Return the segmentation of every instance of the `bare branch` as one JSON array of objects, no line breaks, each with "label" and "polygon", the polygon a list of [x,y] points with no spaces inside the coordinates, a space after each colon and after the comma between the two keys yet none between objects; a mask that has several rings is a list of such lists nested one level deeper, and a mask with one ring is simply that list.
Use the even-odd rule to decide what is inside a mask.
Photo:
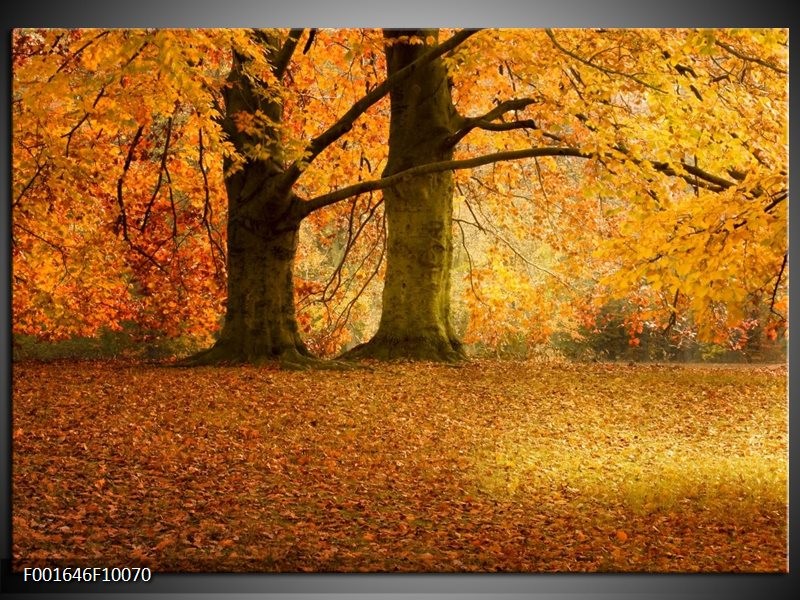
[{"label": "bare branch", "polygon": [[676,289],[672,305],[668,307],[670,311],[670,316],[668,321],[665,327],[661,332],[664,336],[668,335],[676,323],[677,319],[677,306],[680,295],[680,290]]},{"label": "bare branch", "polygon": [[48,83],[52,81],[54,77],[73,61],[79,57],[84,50],[95,42],[110,33],[110,30],[106,30],[101,32],[93,38],[84,44],[73,53],[69,55],[49,78]]},{"label": "bare branch", "polygon": [[118,179],[117,184],[117,202],[120,209],[120,214],[118,222],[122,229],[123,239],[138,253],[144,257],[162,272],[167,273],[163,266],[150,254],[137,244],[132,241],[129,236],[126,210],[123,197],[123,186],[125,177],[128,171],[133,158],[133,153],[141,138],[144,126],[140,125],[135,134],[127,154],[122,173]]},{"label": "bare branch", "polygon": [[123,185],[125,177],[128,171],[133,158],[133,154],[135,149],[138,144],[144,129],[144,125],[140,125],[136,132],[129,148],[123,168],[123,172],[118,179],[117,184],[117,201],[120,211],[119,223],[122,229],[123,237],[126,241],[130,242],[128,231],[127,215],[123,197]]},{"label": "bare branch", "polygon": [[[70,146],[73,136],[77,130],[81,127],[83,123],[87,121],[90,114],[87,110],[82,117],[74,127],[67,133],[62,136],[67,138],[67,141],[65,149],[65,156],[69,157]],[[140,54],[149,43],[147,39],[127,60],[120,69],[121,71],[128,67]],[[104,95],[106,89],[110,82],[107,82],[101,87],[92,104],[92,109],[96,108],[97,104]]]},{"label": "bare branch", "polygon": [[776,281],[771,297],[770,308],[770,312],[777,315],[784,321],[786,317],[775,310],[774,307],[776,300],[777,293],[787,264],[788,256],[788,251],[784,255],[782,263]]},{"label": "bare branch", "polygon": [[475,286],[473,275],[474,265],[473,260],[466,244],[466,237],[462,223],[473,225],[479,228],[479,230],[484,231],[482,227],[477,222],[473,223],[455,218],[453,219],[458,226],[461,233],[462,244],[468,260],[469,266],[469,278],[471,291],[477,300],[487,307],[488,305],[479,294]]},{"label": "bare branch", "polygon": [[377,238],[375,243],[355,270],[357,272],[363,268],[368,258],[370,258],[377,248],[380,247],[380,252],[374,268],[355,295],[350,299],[345,307],[339,314],[329,331],[334,332],[343,327],[349,322],[350,315],[355,304],[370,284],[379,271],[384,259],[386,248],[386,217],[383,213],[381,223],[381,235]]},{"label": "bare branch", "polygon": [[[348,220],[348,238],[340,260],[322,292],[320,301],[324,303],[332,298],[338,290],[341,284],[341,276],[342,270],[348,255],[367,225],[372,219],[376,211],[383,203],[382,197],[376,204],[367,208],[367,216],[359,225],[355,233],[353,230],[356,202],[354,200]],[[333,290],[329,290],[335,279],[336,280]]]},{"label": "bare branch", "polygon": [[172,227],[172,235],[177,251],[178,245],[177,239],[178,237],[178,218],[171,176],[168,168],[165,163],[164,170],[167,182],[167,188],[173,220]]},{"label": "bare branch", "polygon": [[468,221],[461,221],[464,223],[472,225],[476,227],[485,233],[489,233],[501,242],[512,251],[512,253],[522,260],[527,265],[554,278],[560,284],[568,289],[573,290],[574,288],[553,272],[533,262],[523,254],[509,241],[502,236],[496,231],[492,229],[487,229],[476,223],[472,223]]},{"label": "bare branch", "polygon": [[203,132],[202,128],[199,129],[198,160],[199,167],[203,178],[204,196],[204,206],[202,218],[202,222],[205,226],[218,280],[222,281],[223,277],[222,273],[218,265],[218,261],[215,249],[220,255],[223,266],[226,262],[226,254],[224,249],[220,243],[214,237],[212,233],[212,221],[213,217],[210,199],[210,189],[207,171],[204,164],[204,155]]},{"label": "bare branch", "polygon": [[12,223],[13,227],[17,227],[29,235],[35,238],[59,252],[65,272],[67,271],[67,253],[63,246],[58,245],[24,226],[15,219]]},{"label": "bare branch", "polygon": [[119,70],[121,71],[128,67],[141,53],[149,44],[150,42],[149,40],[145,40],[141,45],[128,59]]},{"label": "bare branch", "polygon": [[88,120],[89,114],[88,112],[85,112],[82,117],[67,133],[62,136],[68,138],[65,147],[65,157],[69,158],[70,146],[74,133],[82,126],[82,124]]},{"label": "bare branch", "polygon": [[[74,134],[89,117],[89,112],[87,111],[74,127],[66,134],[61,137],[67,137],[67,141],[65,149],[65,156],[69,158],[69,151],[72,138]],[[95,108],[99,101],[105,93],[106,85],[103,85],[99,91],[92,104],[92,108]]]},{"label": "bare branch", "polygon": [[162,185],[163,177],[166,168],[172,129],[173,120],[171,116],[167,122],[164,148],[162,152],[158,177],[156,184],[140,224],[140,232],[143,232],[146,227],[152,208]]},{"label": "bare branch", "polygon": [[15,207],[19,204],[22,198],[27,192],[31,187],[49,161],[49,159],[41,163],[37,163],[37,168],[32,176],[20,192],[15,200],[14,199],[13,206]]}]

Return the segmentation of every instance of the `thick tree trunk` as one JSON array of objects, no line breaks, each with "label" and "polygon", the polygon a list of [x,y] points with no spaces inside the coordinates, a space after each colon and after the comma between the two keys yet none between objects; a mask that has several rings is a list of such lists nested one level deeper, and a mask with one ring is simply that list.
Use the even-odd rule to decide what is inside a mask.
[{"label": "thick tree trunk", "polygon": [[[274,177],[265,177],[259,168],[251,165],[226,181],[229,199],[228,234],[228,293],[224,326],[216,343],[212,348],[189,359],[190,364],[206,364],[224,362],[236,363],[240,362],[257,363],[276,359],[286,363],[298,363],[310,355],[300,337],[295,316],[293,265],[297,247],[299,226],[285,210],[291,202],[271,184]],[[258,191],[250,198],[242,192],[254,177],[258,179]],[[282,216],[272,217],[273,211],[280,210]]]},{"label": "thick tree trunk", "polygon": [[[382,301],[382,315],[378,330],[373,339],[347,352],[346,357],[387,359],[400,358],[451,361],[463,358],[464,353],[450,321],[450,276],[452,257],[452,213],[453,177],[451,171],[410,178],[384,192],[388,234],[387,249],[387,268]],[[388,160],[384,177],[414,166],[452,159],[452,146],[446,141],[458,128],[459,117],[452,103],[446,69],[439,59],[420,69],[390,92],[391,116]],[[387,30],[384,35],[389,43],[386,53],[389,76],[410,63],[430,47],[426,44],[403,43],[399,36],[437,37],[436,30],[396,31]]]},{"label": "thick tree trunk", "polygon": [[298,229],[294,224],[249,222],[229,223],[228,236],[228,295],[224,325],[217,343],[207,352],[196,357],[200,362],[240,362],[257,363],[276,359],[286,362],[295,362],[310,355],[300,337],[295,316],[293,273],[293,263],[297,247]]},{"label": "thick tree trunk", "polygon": [[[263,112],[274,124],[279,124],[282,116],[282,107],[278,101],[268,100],[256,91],[241,69],[246,59],[237,55],[228,80],[230,85],[225,91],[226,111],[223,126],[230,140],[245,159],[244,166],[230,175],[231,161],[225,160],[226,188],[228,199],[228,293],[224,326],[215,346],[184,361],[190,365],[226,362],[244,362],[255,363],[277,359],[289,364],[300,364],[310,355],[299,335],[295,314],[293,274],[293,264],[297,247],[299,220],[292,212],[291,207],[297,200],[283,179],[282,152],[277,128],[263,130],[257,137],[240,131],[235,124],[238,112]],[[248,156],[249,149],[257,145],[269,150],[266,158]],[[277,41],[264,33],[266,48],[278,49]]]}]

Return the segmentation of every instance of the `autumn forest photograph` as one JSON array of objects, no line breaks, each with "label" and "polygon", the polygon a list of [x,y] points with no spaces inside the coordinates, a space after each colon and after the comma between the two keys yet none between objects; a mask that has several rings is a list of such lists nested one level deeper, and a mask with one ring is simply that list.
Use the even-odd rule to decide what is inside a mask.
[{"label": "autumn forest photograph", "polygon": [[14,29],[10,40],[11,542],[13,571],[125,567],[155,573],[573,573],[786,573],[788,569],[788,29],[645,28],[511,29]]}]

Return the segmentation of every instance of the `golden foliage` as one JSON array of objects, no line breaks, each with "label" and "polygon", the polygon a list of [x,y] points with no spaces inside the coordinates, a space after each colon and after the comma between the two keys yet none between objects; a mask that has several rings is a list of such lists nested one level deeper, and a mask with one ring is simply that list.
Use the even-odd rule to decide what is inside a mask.
[{"label": "golden foliage", "polygon": [[[694,323],[693,336],[719,341],[756,319],[775,337],[786,330],[788,143],[787,31],[779,29],[725,30],[509,30],[480,31],[446,56],[456,107],[466,118],[482,116],[510,98],[527,98],[532,102],[494,122],[532,121],[536,125],[499,131],[477,126],[458,145],[456,158],[534,147],[569,146],[590,158],[545,157],[458,172],[454,232],[457,249],[454,285],[469,339],[493,343],[506,334],[520,334],[540,344],[556,329],[574,329],[584,314],[616,297],[635,301],[642,310],[628,317],[663,329],[680,318]],[[55,338],[119,327],[128,320],[169,335],[207,336],[217,328],[225,296],[225,199],[223,161],[235,168],[248,158],[236,154],[217,123],[232,50],[250,58],[246,75],[263,84],[261,92],[284,103],[284,120],[278,129],[287,162],[301,158],[306,144],[385,78],[382,34],[376,30],[320,30],[305,52],[296,51],[283,80],[275,79],[258,37],[244,30],[15,30],[13,42],[13,304],[15,332]],[[375,321],[384,234],[379,191],[313,213],[307,220],[299,254],[298,293],[304,332],[321,352],[332,352]],[[294,191],[309,198],[380,175],[387,155],[388,100],[366,112],[345,136],[305,170]],[[243,113],[238,126],[254,134],[264,130],[265,114]],[[261,157],[269,145],[257,143],[246,152]]]}]

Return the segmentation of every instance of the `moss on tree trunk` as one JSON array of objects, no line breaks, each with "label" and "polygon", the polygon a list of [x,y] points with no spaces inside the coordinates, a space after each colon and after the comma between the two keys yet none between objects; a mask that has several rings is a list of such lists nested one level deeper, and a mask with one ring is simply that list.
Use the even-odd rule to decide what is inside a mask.
[{"label": "moss on tree trunk", "polygon": [[[282,177],[284,173],[281,162],[283,153],[277,129],[282,117],[282,107],[278,100],[268,100],[264,94],[259,94],[243,69],[246,58],[235,55],[225,94],[225,116],[223,127],[239,153],[244,157],[244,165],[231,173],[232,161],[226,157],[224,167],[226,175],[225,182],[228,199],[228,292],[224,325],[215,346],[184,361],[190,365],[229,362],[259,362],[279,360],[290,365],[302,364],[310,355],[300,337],[295,315],[293,269],[298,240],[299,220],[291,209],[296,199]],[[276,125],[261,132],[258,137],[241,131],[236,126],[236,113],[261,111]],[[258,144],[269,149],[267,158],[248,157],[248,149]],[[277,40],[264,33],[267,48],[278,48]]]},{"label": "moss on tree trunk", "polygon": [[[452,217],[453,177],[451,171],[409,178],[384,191],[388,233],[386,274],[382,300],[382,313],[378,331],[372,339],[347,353],[346,357],[387,359],[400,358],[449,361],[464,358],[463,349],[450,322],[450,275],[452,259]],[[446,68],[438,58],[390,91],[391,115],[388,162],[383,174],[387,176],[418,165],[453,159],[452,146],[447,141],[457,128],[459,117],[452,103]],[[401,36],[438,37],[435,30],[385,30],[387,45],[386,53],[389,76],[411,63],[429,48],[428,44],[407,43],[397,39]]]},{"label": "moss on tree trunk", "polygon": [[285,231],[262,231],[255,234],[241,225],[229,232],[228,258],[228,295],[224,325],[217,343],[205,355],[198,355],[197,359],[212,362],[245,362],[254,363],[277,359],[291,361],[309,354],[299,334],[295,316],[292,272],[298,234],[296,227]]}]

